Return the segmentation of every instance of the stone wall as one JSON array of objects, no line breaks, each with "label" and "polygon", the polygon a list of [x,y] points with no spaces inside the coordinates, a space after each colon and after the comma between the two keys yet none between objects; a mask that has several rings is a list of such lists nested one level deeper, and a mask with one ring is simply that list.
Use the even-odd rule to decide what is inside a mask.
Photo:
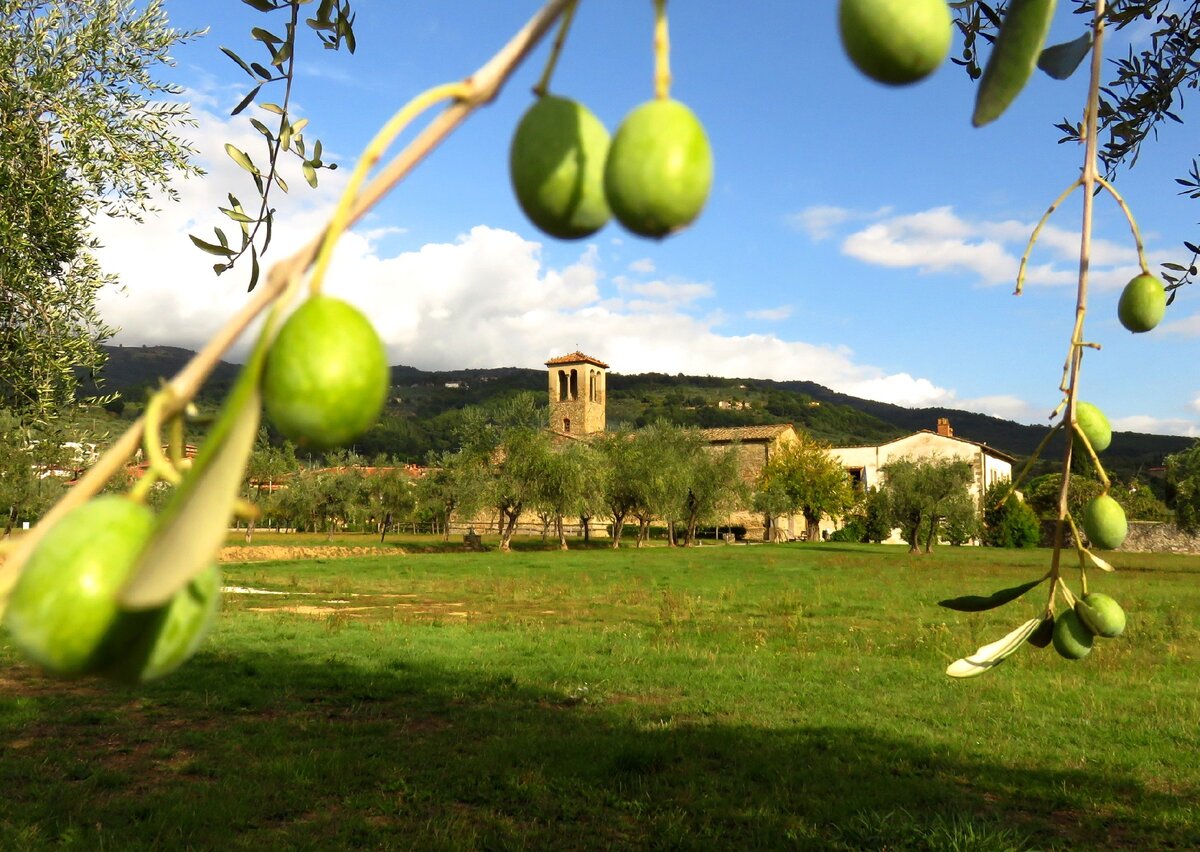
[{"label": "stone wall", "polygon": [[[1200,535],[1184,533],[1172,523],[1143,521],[1131,521],[1129,525],[1129,533],[1119,552],[1142,552],[1200,554]],[[1041,545],[1049,547],[1053,545],[1054,521],[1043,521]],[[1065,532],[1066,545],[1070,543],[1070,532],[1068,528]]]}]

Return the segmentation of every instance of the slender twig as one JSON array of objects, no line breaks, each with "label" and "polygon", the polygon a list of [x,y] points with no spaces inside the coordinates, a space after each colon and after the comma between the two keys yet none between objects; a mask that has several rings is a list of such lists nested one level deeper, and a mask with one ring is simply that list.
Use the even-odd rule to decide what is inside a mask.
[{"label": "slender twig", "polygon": [[[1094,34],[1089,86],[1085,113],[1086,135],[1084,163],[1080,180],[1083,191],[1083,206],[1075,319],[1068,359],[1067,404],[1063,420],[1075,429],[1079,375],[1083,349],[1082,336],[1086,312],[1093,215],[1093,203],[1097,175],[1097,117],[1103,60],[1102,49],[1104,30],[1105,0],[1097,0],[1094,11],[1093,26]],[[1070,471],[1074,441],[1068,439],[1065,444],[1061,482],[1058,503],[1058,517],[1055,524],[1052,572],[1071,602],[1070,592],[1061,581],[1061,555],[1070,488]]]},{"label": "slender twig", "polygon": [[346,227],[351,207],[366,176],[382,157],[389,145],[417,116],[440,101],[470,95],[469,85],[462,83],[453,83],[434,87],[416,96],[395,113],[370,142],[361,156],[326,229],[310,281],[310,287],[313,294],[319,293],[335,246]]},{"label": "slender twig", "polygon": [[1131,210],[1121,195],[1109,181],[1098,175],[1095,181],[1110,193],[1126,217],[1135,241],[1139,264],[1142,274],[1151,275],[1145,255],[1144,246],[1140,231]]},{"label": "slender twig", "polygon": [[667,0],[655,0],[654,54],[655,58],[655,73],[654,86],[655,98],[659,100],[665,100],[669,98],[670,85],[672,80],[669,59],[670,47],[667,14],[666,10]]},{"label": "slender twig", "polygon": [[1081,179],[1076,179],[1055,199],[1038,222],[1030,236],[1025,250],[1021,258],[1016,281],[1014,295],[1022,295],[1026,268],[1035,244],[1040,235],[1041,231],[1050,217],[1072,192],[1081,185]]},{"label": "slender twig", "polygon": [[551,79],[562,51],[568,33],[572,24],[577,6],[579,0],[570,0],[561,20],[559,28],[552,46],[551,51],[538,83],[533,88],[533,93],[540,98],[545,96],[548,92]]},{"label": "slender twig", "polygon": [[[500,51],[464,81],[470,93],[451,104],[433,120],[393,161],[362,190],[347,216],[347,227],[352,226],[477,109],[494,99],[502,86],[553,25],[573,0],[549,0]],[[290,257],[272,267],[266,281],[201,350],[167,383],[177,402],[164,407],[164,416],[172,416],[194,396],[221,358],[257,316],[309,268],[324,240],[324,230]],[[94,495],[123,467],[139,445],[145,424],[144,418],[138,418],[55,506],[25,535],[0,567],[0,603],[6,598],[24,563],[45,532],[65,514]]]},{"label": "slender twig", "polygon": [[997,509],[1003,505],[1015,491],[1054,435],[1063,427],[1063,423],[1057,423],[1045,434],[1039,444],[1021,469],[1017,476],[1010,479],[1010,487],[996,504]]}]

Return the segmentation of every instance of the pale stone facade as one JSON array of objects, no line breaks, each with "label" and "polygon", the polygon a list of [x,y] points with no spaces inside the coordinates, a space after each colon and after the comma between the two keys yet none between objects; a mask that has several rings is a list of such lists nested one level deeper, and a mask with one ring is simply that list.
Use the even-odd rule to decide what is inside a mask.
[{"label": "pale stone facade", "polygon": [[[936,458],[962,459],[970,463],[975,474],[970,492],[977,505],[987,487],[1000,480],[1011,479],[1014,458],[987,445],[954,436],[947,418],[940,418],[935,431],[924,430],[875,446],[832,447],[830,451],[863,490],[883,485],[882,468],[890,462],[906,457],[917,460]],[[545,361],[547,369],[550,430],[564,438],[583,439],[606,430],[607,364],[578,351]],[[767,461],[782,447],[800,439],[792,424],[765,425],[706,429],[701,431],[713,450],[735,446],[744,483],[752,484]],[[786,538],[793,538],[806,527],[802,515],[770,519],[748,509],[735,512],[724,524],[745,527],[747,540],[764,540],[771,525]],[[822,517],[819,528],[823,537],[841,527],[843,519]],[[534,533],[540,522],[534,515],[521,518],[520,529]],[[485,530],[496,523],[496,515],[474,519],[472,527]],[[592,528],[592,535],[604,535],[604,525],[601,521]],[[898,530],[888,541],[899,542]]]},{"label": "pale stone facade", "polygon": [[549,413],[550,428],[560,434],[578,436],[604,432],[606,428],[606,386],[608,365],[581,352],[576,352],[548,360],[545,365],[548,369]]},{"label": "pale stone facade", "polygon": [[[955,436],[947,418],[939,418],[936,431],[923,430],[876,446],[833,447],[831,453],[864,489],[882,487],[884,477],[881,469],[889,463],[904,458],[917,460],[937,458],[957,459],[969,462],[974,474],[969,492],[978,507],[987,488],[998,481],[1011,479],[1014,457],[983,444]],[[832,519],[822,519],[822,534],[832,532],[838,526]],[[899,541],[898,532],[893,531],[892,541]]]}]

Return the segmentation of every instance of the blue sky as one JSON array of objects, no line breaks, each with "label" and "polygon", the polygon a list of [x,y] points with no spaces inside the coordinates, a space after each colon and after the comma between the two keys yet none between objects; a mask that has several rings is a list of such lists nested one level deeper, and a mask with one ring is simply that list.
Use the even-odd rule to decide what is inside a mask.
[{"label": "blue sky", "polygon": [[[884,88],[859,75],[841,54],[833,2],[765,0],[748,5],[702,0],[671,6],[673,96],[689,105],[707,126],[715,157],[715,189],[695,226],[661,243],[630,236],[614,224],[583,242],[554,242],[527,223],[514,202],[507,178],[507,145],[549,51],[543,44],[490,106],[479,112],[340,245],[327,287],[370,311],[395,362],[431,369],[539,365],[549,357],[579,348],[624,373],[655,371],[816,381],[841,391],[910,406],[945,405],[1038,423],[1054,408],[1073,318],[1079,204],[1063,205],[1036,250],[1025,296],[1012,296],[1016,264],[1030,230],[1049,203],[1077,175],[1082,151],[1059,142],[1053,123],[1081,115],[1084,75],[1059,83],[1039,73],[1008,114],[983,130],[969,126],[975,85],[950,62],[926,82],[903,89]],[[105,316],[123,329],[116,342],[199,346],[244,299],[244,277],[212,278],[211,259],[190,247],[186,233],[210,233],[225,193],[254,194],[221,151],[226,140],[255,151],[245,115],[229,118],[249,79],[218,51],[224,45],[254,57],[248,28],[272,21],[238,2],[166,0],[174,26],[210,29],[207,36],[177,50],[169,77],[185,87],[199,125],[191,131],[210,176],[181,185],[183,201],[145,224],[98,222],[104,261],[124,285],[101,298]],[[294,178],[290,196],[281,197],[275,259],[317,233],[365,142],[399,105],[429,86],[461,78],[484,62],[535,12],[537,2],[356,0],[358,53],[324,52],[313,38],[302,42],[295,100],[308,129],[342,165],[315,193]],[[1194,288],[1183,290],[1156,331],[1134,337],[1119,326],[1114,312],[1120,287],[1137,269],[1133,243],[1119,210],[1104,198],[1098,205],[1088,337],[1103,347],[1085,356],[1082,396],[1101,406],[1120,429],[1200,436],[1200,384],[1195,369],[1200,320]],[[583,0],[551,90],[585,102],[612,131],[628,111],[652,95],[650,0]],[[1181,239],[1196,240],[1200,206],[1176,195],[1173,178],[1187,171],[1195,130],[1172,124],[1117,183],[1139,219],[1152,263],[1181,259]],[[1051,39],[1072,39],[1083,26],[1064,4]],[[1113,38],[1108,56],[1120,55],[1149,31],[1129,29]]]}]

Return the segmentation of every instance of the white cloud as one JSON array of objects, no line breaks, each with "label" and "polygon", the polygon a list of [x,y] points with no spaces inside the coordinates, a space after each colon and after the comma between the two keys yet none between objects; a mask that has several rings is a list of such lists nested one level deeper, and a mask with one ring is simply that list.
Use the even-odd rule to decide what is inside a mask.
[{"label": "white cloud", "polygon": [[1114,430],[1166,435],[1185,436],[1200,436],[1200,427],[1194,421],[1183,418],[1160,418],[1147,415],[1132,415],[1112,419],[1111,424]]},{"label": "white cloud", "polygon": [[[813,206],[788,218],[791,223],[816,239],[832,237],[839,225],[866,218],[874,221],[847,234],[840,243],[843,253],[865,263],[891,268],[911,268],[927,274],[966,274],[987,285],[1014,284],[1020,261],[1035,223],[1012,220],[993,221],[967,219],[947,205],[895,216],[887,208],[871,213],[859,213],[839,207]],[[1073,285],[1077,279],[1079,240],[1078,232],[1048,223],[1042,230],[1025,272],[1028,285]],[[1091,248],[1091,279],[1095,290],[1114,290],[1124,285],[1139,269],[1134,249],[1128,244],[1094,237]]]},{"label": "white cloud", "polygon": [[830,238],[834,233],[836,226],[843,224],[852,216],[852,211],[841,207],[826,205],[815,205],[789,216],[788,221],[792,226],[806,233],[814,240],[819,241]]},{"label": "white cloud", "polygon": [[[390,361],[429,369],[507,366],[539,367],[546,358],[577,348],[608,361],[618,373],[651,371],[814,381],[842,392],[908,406],[953,404],[955,393],[929,379],[858,362],[849,348],[785,339],[777,334],[730,335],[719,332],[726,315],[719,309],[702,316],[687,312],[716,293],[712,283],[674,280],[633,281],[621,275],[606,281],[598,247],[590,244],[563,267],[546,266],[540,243],[503,229],[479,225],[450,241],[430,243],[412,251],[388,252],[383,238],[397,231],[384,223],[370,221],[341,239],[328,274],[326,291],[357,303],[373,319],[388,348]],[[107,322],[123,327],[116,340],[127,345],[162,343],[199,349],[247,299],[245,270],[214,278],[210,259],[191,246],[187,233],[210,234],[229,187],[245,186],[245,174],[223,154],[225,140],[253,150],[256,137],[239,122],[199,111],[200,131],[195,134],[209,177],[179,184],[182,200],[141,225],[105,219],[94,228],[106,246],[100,254],[106,268],[118,274],[126,292],[104,291],[98,304]],[[343,184],[345,170],[322,174],[321,190],[311,193],[297,176],[292,193],[280,200],[271,259],[281,259],[321,230]],[[759,312],[759,319],[783,318],[786,307]],[[236,359],[247,352],[244,342],[231,356]],[[242,189],[244,203],[254,195]]]},{"label": "white cloud", "polygon": [[781,321],[790,317],[792,313],[792,307],[787,305],[774,308],[768,308],[746,311],[745,316],[750,319],[769,321]]},{"label": "white cloud", "polygon": [[655,262],[649,258],[643,258],[632,262],[628,266],[629,270],[636,273],[646,274],[650,274],[654,272],[656,268]]},{"label": "white cloud", "polygon": [[1194,314],[1177,320],[1173,320],[1165,323],[1159,327],[1158,332],[1167,335],[1176,335],[1186,337],[1200,337],[1200,314]]},{"label": "white cloud", "polygon": [[966,399],[962,399],[954,401],[954,408],[979,413],[1023,423],[1049,423],[1048,417],[1049,411],[1043,408],[1036,408],[1025,400],[1009,395],[995,395]]},{"label": "white cloud", "polygon": [[713,297],[713,286],[708,283],[669,281],[658,280],[645,282],[634,282],[619,276],[614,281],[622,294],[630,294],[642,297],[647,300],[679,306],[688,305],[701,299]]}]

